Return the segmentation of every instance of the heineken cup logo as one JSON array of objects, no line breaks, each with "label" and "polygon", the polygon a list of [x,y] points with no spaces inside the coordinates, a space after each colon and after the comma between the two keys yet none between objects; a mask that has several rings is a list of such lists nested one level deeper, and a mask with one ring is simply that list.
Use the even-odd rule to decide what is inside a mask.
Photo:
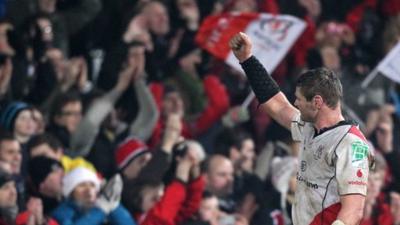
[{"label": "heineken cup logo", "polygon": [[361,141],[356,141],[351,144],[352,152],[352,161],[353,165],[357,164],[357,165],[364,159],[368,157],[368,149],[369,149],[368,145]]}]

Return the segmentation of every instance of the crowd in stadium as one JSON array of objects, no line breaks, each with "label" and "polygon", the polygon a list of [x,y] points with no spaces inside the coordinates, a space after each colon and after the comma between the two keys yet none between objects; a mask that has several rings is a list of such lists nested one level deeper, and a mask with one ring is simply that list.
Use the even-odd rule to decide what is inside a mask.
[{"label": "crowd in stadium", "polygon": [[0,225],[84,224],[141,225],[291,225],[291,205],[294,199],[298,161],[298,143],[292,140],[291,134],[258,108],[259,104],[255,98],[247,107],[242,105],[251,91],[245,76],[203,49],[195,42],[198,31],[206,18],[227,13],[263,13],[292,15],[306,22],[305,30],[271,75],[293,102],[296,77],[305,69],[325,67],[336,72],[343,84],[343,111],[347,118],[358,123],[375,155],[375,165],[370,172],[362,225],[400,225],[400,85],[380,74],[364,88],[361,84],[383,58],[400,40],[400,0],[121,0],[0,0]]}]

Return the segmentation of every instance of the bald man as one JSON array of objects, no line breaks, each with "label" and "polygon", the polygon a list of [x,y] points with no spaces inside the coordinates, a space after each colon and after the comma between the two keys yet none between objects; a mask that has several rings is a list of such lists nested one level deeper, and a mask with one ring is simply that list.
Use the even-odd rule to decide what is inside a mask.
[{"label": "bald man", "polygon": [[225,211],[230,212],[234,204],[234,203],[230,198],[233,191],[234,177],[234,168],[232,163],[230,159],[222,155],[213,155],[207,159],[205,170],[206,185],[206,189],[219,198],[220,202],[220,208]]}]

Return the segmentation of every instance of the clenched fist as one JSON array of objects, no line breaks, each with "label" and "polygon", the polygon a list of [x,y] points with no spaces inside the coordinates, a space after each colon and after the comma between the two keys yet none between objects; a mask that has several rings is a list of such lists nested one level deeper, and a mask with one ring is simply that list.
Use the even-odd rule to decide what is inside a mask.
[{"label": "clenched fist", "polygon": [[250,38],[244,33],[241,32],[237,34],[230,40],[229,44],[235,56],[239,61],[241,63],[245,61],[249,58],[251,57],[252,53],[251,54],[252,44]]}]

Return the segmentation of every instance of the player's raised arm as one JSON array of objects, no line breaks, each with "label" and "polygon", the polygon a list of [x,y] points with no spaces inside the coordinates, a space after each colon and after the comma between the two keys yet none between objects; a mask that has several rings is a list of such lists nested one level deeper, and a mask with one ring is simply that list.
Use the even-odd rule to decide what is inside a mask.
[{"label": "player's raised arm", "polygon": [[284,94],[280,91],[279,87],[259,61],[252,54],[252,44],[250,38],[244,33],[240,32],[231,39],[229,44],[235,56],[239,61],[245,73],[253,90],[263,109],[274,119],[283,126],[290,129],[292,119],[298,110],[289,102]]}]

